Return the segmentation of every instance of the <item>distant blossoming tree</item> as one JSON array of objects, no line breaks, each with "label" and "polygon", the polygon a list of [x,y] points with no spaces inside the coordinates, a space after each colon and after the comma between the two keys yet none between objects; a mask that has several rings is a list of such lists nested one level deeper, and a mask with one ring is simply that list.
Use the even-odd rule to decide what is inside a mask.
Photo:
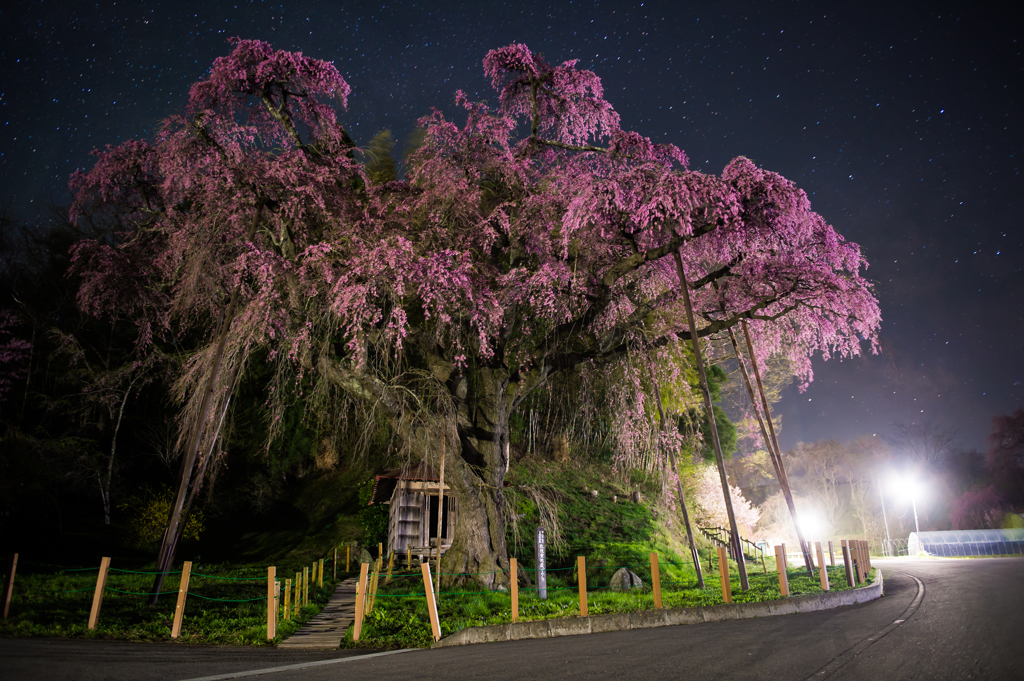
[{"label": "distant blossoming tree", "polygon": [[[706,526],[727,527],[728,521],[723,491],[719,479],[718,471],[712,465],[701,465],[694,474],[695,490],[695,501],[698,507],[695,513],[699,522]],[[739,487],[730,486],[730,494],[737,523],[748,528],[748,532],[754,529],[762,514],[743,495]]]},{"label": "distant blossoming tree", "polygon": [[[857,246],[841,239],[790,181],[738,157],[718,177],[690,171],[683,151],[622,129],[596,75],[569,62],[551,67],[522,44],[489,51],[483,68],[500,95],[494,110],[456,93],[462,124],[437,111],[419,121],[426,133],[403,181],[375,183],[354,159],[354,147],[327,100],[344,102],[350,89],[332,65],[243,39],[192,90],[187,116],[169,118],[153,143],[133,141],[100,152],[94,170],[74,176],[75,210],[107,211],[126,226],[117,246],[83,243],[76,253],[83,305],[101,314],[133,314],[144,345],[160,334],[205,334],[208,345],[193,358],[180,384],[192,422],[215,422],[237,376],[258,349],[269,349],[282,388],[296,372],[315,379],[314,395],[333,390],[372,404],[389,418],[401,443],[414,458],[435,461],[440,450],[448,451],[446,479],[458,498],[460,513],[445,572],[476,572],[488,587],[507,581],[502,489],[509,462],[509,413],[556,372],[652,356],[661,368],[693,334],[707,338],[747,319],[760,354],[784,354],[805,382],[811,380],[811,354],[857,354],[862,340],[875,343],[879,308],[860,272],[866,264]],[[699,321],[693,330],[685,321],[674,254],[679,253]]]}]

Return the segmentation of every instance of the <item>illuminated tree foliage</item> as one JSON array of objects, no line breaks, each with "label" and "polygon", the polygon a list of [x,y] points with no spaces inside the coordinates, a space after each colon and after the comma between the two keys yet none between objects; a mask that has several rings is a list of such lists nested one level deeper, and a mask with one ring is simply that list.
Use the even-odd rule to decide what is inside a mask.
[{"label": "illuminated tree foliage", "polygon": [[141,347],[170,334],[206,338],[179,381],[186,425],[201,412],[197,406],[215,355],[216,322],[236,286],[239,293],[209,420],[218,418],[234,378],[258,348],[268,351],[281,387],[298,374],[314,379],[310,403],[339,392],[384,414],[409,457],[434,461],[446,450],[446,480],[459,498],[460,516],[445,571],[484,573],[479,580],[492,587],[507,579],[502,489],[509,459],[509,413],[554,374],[583,366],[593,372],[651,355],[659,370],[683,372],[681,343],[689,337],[672,253],[680,253],[698,317],[698,337],[712,336],[747,318],[759,353],[785,355],[803,381],[810,381],[812,353],[857,355],[862,339],[874,344],[879,322],[878,306],[860,272],[866,264],[859,251],[809,208],[808,197],[791,182],[739,157],[718,176],[689,171],[684,152],[623,129],[594,72],[577,69],[575,60],[551,66],[520,44],[488,52],[483,69],[500,95],[495,109],[456,93],[457,121],[437,110],[419,121],[425,133],[401,181],[371,182],[329,101],[345,106],[349,88],[332,65],[256,41],[236,40],[234,50],[193,86],[186,114],[168,118],[153,142],[132,141],[98,152],[96,167],[73,178],[75,213],[111,214],[127,225],[117,244],[83,243],[76,252],[81,304],[98,314],[132,315],[138,326]]}]

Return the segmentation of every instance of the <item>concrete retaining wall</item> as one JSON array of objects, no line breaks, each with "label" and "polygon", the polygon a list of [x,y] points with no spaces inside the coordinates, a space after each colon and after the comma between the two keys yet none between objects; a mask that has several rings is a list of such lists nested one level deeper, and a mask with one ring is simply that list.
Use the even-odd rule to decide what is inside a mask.
[{"label": "concrete retaining wall", "polygon": [[722,621],[817,611],[866,602],[879,598],[883,593],[882,570],[875,568],[875,582],[868,586],[848,590],[792,597],[767,602],[728,604],[706,607],[654,610],[585,617],[574,617],[466,628],[435,643],[432,648],[502,641],[542,638]]}]

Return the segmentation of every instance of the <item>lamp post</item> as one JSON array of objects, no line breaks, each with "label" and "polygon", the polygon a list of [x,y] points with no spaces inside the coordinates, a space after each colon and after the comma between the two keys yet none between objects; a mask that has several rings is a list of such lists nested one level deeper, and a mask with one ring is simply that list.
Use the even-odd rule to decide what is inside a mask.
[{"label": "lamp post", "polygon": [[915,529],[918,534],[920,534],[920,530],[919,526],[918,515],[916,507],[916,488],[912,488],[910,493],[913,510],[914,511]]},{"label": "lamp post", "polygon": [[884,494],[882,488],[881,481],[878,481],[878,487],[880,495],[883,516],[883,520],[886,532],[886,544],[884,553],[891,556],[892,552],[892,547],[891,538],[887,521],[887,516],[884,501]]}]

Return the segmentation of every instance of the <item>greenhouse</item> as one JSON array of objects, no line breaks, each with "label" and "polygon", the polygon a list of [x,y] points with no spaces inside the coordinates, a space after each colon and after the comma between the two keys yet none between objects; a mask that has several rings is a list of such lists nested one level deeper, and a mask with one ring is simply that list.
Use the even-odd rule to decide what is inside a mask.
[{"label": "greenhouse", "polygon": [[1020,554],[1024,553],[1024,529],[1019,528],[1011,529],[979,530],[961,530],[918,532],[911,533],[908,542],[908,556],[925,555],[943,557]]}]

